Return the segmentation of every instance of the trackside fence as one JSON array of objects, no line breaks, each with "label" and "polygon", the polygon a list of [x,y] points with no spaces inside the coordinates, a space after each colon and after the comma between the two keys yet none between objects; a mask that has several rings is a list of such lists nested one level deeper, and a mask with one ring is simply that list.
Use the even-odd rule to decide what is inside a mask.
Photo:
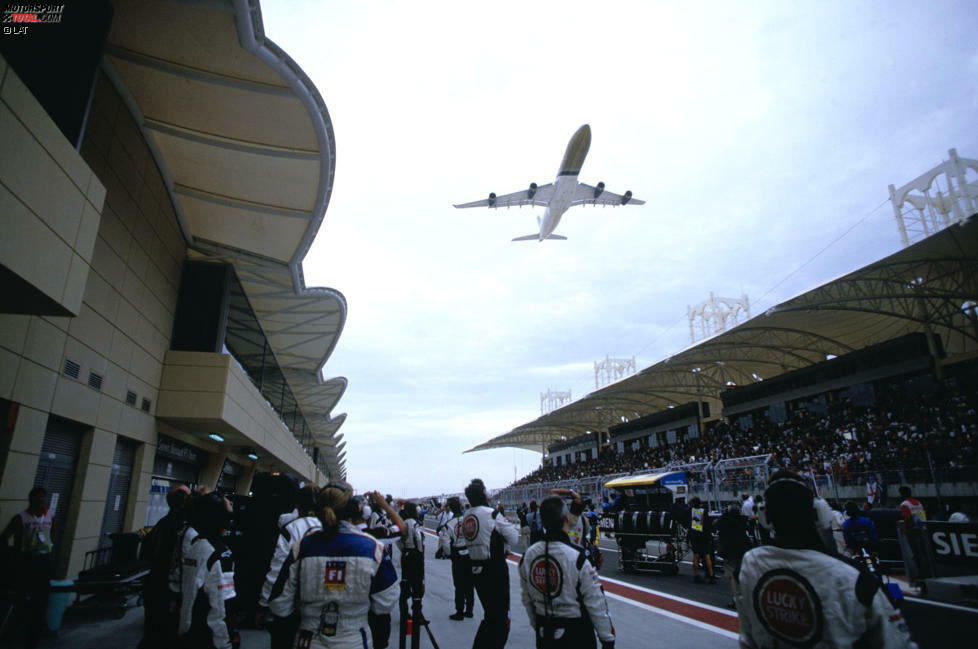
[{"label": "trackside fence", "polygon": [[[510,514],[519,504],[533,500],[538,502],[550,495],[551,489],[572,489],[599,507],[610,495],[604,484],[617,477],[671,471],[687,471],[688,497],[698,496],[713,509],[720,509],[723,503],[740,502],[742,494],[762,495],[776,469],[769,454],[724,459],[711,462],[672,463],[662,467],[510,486],[492,492],[492,503],[502,503]],[[898,485],[912,485],[916,496],[931,498],[965,498],[978,496],[978,467],[952,465],[904,467],[855,472],[844,466],[831,465],[799,472],[811,479],[820,496],[830,500],[868,500],[878,506],[886,506],[888,492],[894,492]]]}]

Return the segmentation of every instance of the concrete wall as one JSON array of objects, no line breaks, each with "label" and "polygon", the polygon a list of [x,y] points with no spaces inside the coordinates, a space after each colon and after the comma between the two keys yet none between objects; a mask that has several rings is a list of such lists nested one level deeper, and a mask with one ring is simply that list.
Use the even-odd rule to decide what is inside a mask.
[{"label": "concrete wall", "polygon": [[[105,194],[103,185],[4,59],[0,57],[0,211],[3,227],[0,243],[0,265],[10,272],[9,281],[17,277],[16,287],[27,287],[43,304],[40,310],[20,310],[21,313],[42,313],[77,314],[81,306]],[[14,299],[15,283],[10,282],[8,299]],[[30,246],[21,245],[25,241],[32,242]],[[3,378],[9,380],[9,372]]]},{"label": "concrete wall", "polygon": [[[72,276],[68,283],[81,280],[83,288],[75,317],[0,315],[0,396],[21,404],[4,463],[0,468],[0,521],[5,521],[25,506],[27,492],[33,482],[48,416],[51,412],[85,426],[64,537],[71,550],[59,573],[73,575],[81,569],[84,553],[104,544],[99,538],[117,434],[139,441],[127,508],[126,529],[143,525],[157,437],[155,411],[164,356],[168,348],[185,245],[162,180],[138,128],[113,87],[100,74],[78,164],[90,169],[104,187],[105,205],[92,239],[91,272]],[[17,232],[19,247],[34,254],[50,245],[48,233]],[[0,171],[22,164],[22,146],[8,148],[6,138],[0,156]],[[79,380],[68,378],[60,372],[66,357],[82,365]],[[90,370],[103,376],[102,390],[92,389],[87,383]],[[48,191],[47,179],[34,172],[36,193]],[[137,394],[136,407],[125,404],[127,390]],[[1,208],[5,239],[10,213]],[[147,413],[140,409],[144,397],[152,403]],[[5,170],[0,191],[6,192]]]},{"label": "concrete wall", "polygon": [[[100,73],[80,154],[74,150],[30,93],[0,59],[0,268],[42,297],[54,310],[16,311],[60,315],[13,315],[0,312],[0,397],[19,404],[17,418],[11,431],[0,425],[0,526],[25,507],[27,494],[34,482],[51,413],[79,424],[81,446],[70,497],[57,576],[75,576],[82,568],[85,553],[108,544],[100,535],[116,443],[119,435],[138,442],[123,527],[130,531],[144,525],[159,431],[172,425],[157,419],[164,363],[168,353],[186,244],[163,180],[143,136],[119,94]],[[267,453],[261,468],[277,465],[323,483],[312,462],[244,374],[227,356],[216,354],[222,373],[217,423],[242,434],[241,440]],[[243,464],[232,443],[215,447],[206,439],[207,430],[191,420],[176,437],[214,454],[203,479],[215,483],[224,457],[231,457],[246,467],[240,487],[248,487],[255,467]],[[81,366],[77,380],[63,373],[66,358]],[[190,369],[203,375],[189,378],[189,393],[208,370],[198,365]],[[89,387],[90,371],[102,377],[101,387]],[[0,291],[0,308],[17,302]],[[135,405],[126,404],[127,392],[136,393]]]},{"label": "concrete wall", "polygon": [[[226,438],[230,446],[251,446],[261,457],[259,466],[263,470],[285,470],[318,484],[321,480],[315,465],[239,365],[228,354],[176,351],[170,350],[166,355],[157,416],[176,426],[219,433]],[[211,489],[215,485],[203,483]]]}]

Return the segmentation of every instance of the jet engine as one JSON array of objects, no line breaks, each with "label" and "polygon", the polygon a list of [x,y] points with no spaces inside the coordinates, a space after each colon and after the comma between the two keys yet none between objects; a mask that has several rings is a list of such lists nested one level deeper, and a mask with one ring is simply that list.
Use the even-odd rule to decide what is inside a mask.
[{"label": "jet engine", "polygon": [[494,207],[496,203],[496,194],[493,192],[491,192],[488,197],[488,206],[490,207]]},{"label": "jet engine", "polygon": [[625,205],[631,200],[632,196],[632,192],[629,190],[624,193],[624,194],[621,199],[621,205]]},{"label": "jet engine", "polygon": [[527,194],[528,198],[528,199],[532,199],[537,191],[538,187],[536,183],[531,183],[529,186]]},{"label": "jet engine", "polygon": [[603,181],[598,183],[594,190],[593,196],[596,200],[603,192],[605,187],[605,183]]}]

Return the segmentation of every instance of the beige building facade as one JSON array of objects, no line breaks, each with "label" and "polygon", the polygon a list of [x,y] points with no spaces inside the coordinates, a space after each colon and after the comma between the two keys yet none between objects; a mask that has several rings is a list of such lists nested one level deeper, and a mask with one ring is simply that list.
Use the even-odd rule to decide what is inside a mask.
[{"label": "beige building facade", "polygon": [[[116,2],[92,76],[83,128],[73,143],[51,99],[31,90],[31,65],[0,56],[0,351],[0,519],[3,525],[24,507],[32,485],[46,486],[57,523],[57,576],[74,576],[84,567],[87,553],[109,544],[108,534],[150,525],[164,513],[163,494],[176,481],[247,494],[256,472],[281,471],[317,485],[344,474],[340,415],[331,415],[346,386],[345,378],[323,380],[323,368],[345,323],[346,302],[336,290],[306,288],[300,264],[321,224],[331,187],[334,160],[332,129],[320,96],[295,63],[264,36],[257,3]],[[263,116],[276,126],[261,126]]]}]

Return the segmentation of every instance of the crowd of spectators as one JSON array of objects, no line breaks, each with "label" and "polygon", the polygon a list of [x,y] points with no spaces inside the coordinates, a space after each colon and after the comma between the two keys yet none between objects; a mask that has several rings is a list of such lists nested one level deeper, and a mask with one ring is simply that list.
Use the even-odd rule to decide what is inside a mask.
[{"label": "crowd of spectators", "polygon": [[[561,465],[546,464],[515,482],[513,486],[620,473],[634,473],[656,468],[770,454],[769,470],[786,469],[813,474],[840,484],[930,482],[935,476],[942,481],[974,480],[978,465],[978,397],[973,389],[962,387],[957,381],[942,382],[934,393],[908,396],[902,386],[878,387],[874,406],[856,406],[847,398],[830,403],[821,415],[799,407],[783,423],[756,416],[748,429],[721,421],[711,422],[698,438],[679,436],[675,443],[657,447],[628,448],[634,440],[627,441],[625,451],[618,454],[614,441],[595,458]],[[743,469],[748,473],[757,467]]]}]

